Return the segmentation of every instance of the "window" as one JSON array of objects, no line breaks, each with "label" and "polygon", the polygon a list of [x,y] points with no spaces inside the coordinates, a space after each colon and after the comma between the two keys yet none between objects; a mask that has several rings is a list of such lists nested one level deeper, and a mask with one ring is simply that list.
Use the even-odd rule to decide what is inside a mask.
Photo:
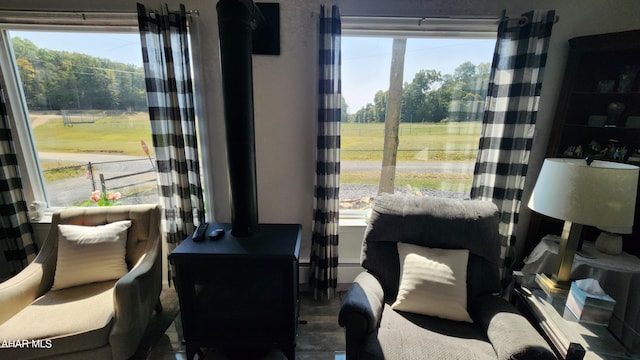
[{"label": "window", "polygon": [[[480,132],[491,62],[495,45],[497,20],[348,18],[343,18],[342,51],[342,85],[343,107],[341,133],[341,180],[340,197],[341,217],[362,213],[385,184],[381,184],[381,176],[394,178],[391,187],[383,192],[399,192],[422,196],[428,195],[463,198],[469,197]],[[390,75],[395,38],[399,45],[406,41],[404,50],[394,52],[404,55],[404,61],[400,62],[403,73],[399,116],[398,143],[395,168],[391,165],[389,173],[383,173],[383,159],[386,125],[389,121]]]},{"label": "window", "polygon": [[51,207],[93,204],[90,198],[94,190],[121,194],[120,204],[153,203],[158,201],[144,74],[141,52],[140,37],[135,27],[125,27],[109,30],[95,28],[7,26],[2,29],[2,53],[0,57],[12,118],[20,147],[18,151],[27,170],[23,177],[28,200],[44,200]]}]

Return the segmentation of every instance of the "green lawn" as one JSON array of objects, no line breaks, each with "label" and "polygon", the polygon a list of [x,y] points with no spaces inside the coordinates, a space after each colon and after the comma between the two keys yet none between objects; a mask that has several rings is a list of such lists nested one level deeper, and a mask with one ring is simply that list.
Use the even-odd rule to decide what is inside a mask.
[{"label": "green lawn", "polygon": [[[475,161],[481,127],[481,123],[477,122],[470,123],[426,124],[401,124],[399,131],[399,144],[397,161]],[[341,130],[341,161],[382,161],[382,155],[384,140],[384,124],[343,124]],[[434,189],[463,192],[470,188],[473,174],[422,172],[396,172],[395,186],[407,186],[417,189]],[[342,171],[340,182],[347,184],[362,184],[375,185],[379,183],[380,172],[370,172]]]},{"label": "green lawn", "polygon": [[[39,118],[45,117],[40,114],[32,114],[33,129],[38,151],[81,153],[103,153],[144,156],[139,140],[144,140],[153,152],[148,114],[144,113],[124,113],[118,116],[97,117],[94,123],[64,126],[61,116],[48,115],[45,122]],[[469,123],[427,124],[401,124],[398,161],[475,161],[481,124],[477,122]],[[341,139],[341,161],[381,161],[384,138],[384,124],[343,124]],[[454,190],[470,186],[472,175],[453,173],[411,173],[397,173],[396,185],[435,189]],[[341,183],[370,184],[378,184],[379,173],[371,172],[343,172],[341,176]],[[56,179],[74,175],[78,171],[68,170],[46,173]]]},{"label": "green lawn", "polygon": [[[476,153],[481,125],[478,121],[470,123],[428,124],[400,124],[399,136],[398,161],[427,160],[434,161],[443,160],[452,161],[456,160],[475,161]],[[356,160],[381,160],[384,140],[384,124],[343,124],[341,130],[341,161]]]},{"label": "green lawn", "polygon": [[[33,132],[36,142],[38,151],[53,152],[82,153],[100,153],[145,156],[140,144],[140,140],[144,140],[152,152],[151,132],[148,115],[144,113],[126,113],[119,116],[111,116],[96,118],[95,123],[77,124],[70,126],[64,126],[62,117],[53,116],[46,121],[34,127]],[[37,115],[32,118],[38,119]]]},{"label": "green lawn", "polygon": [[[434,189],[452,191],[464,191],[461,189],[466,189],[470,188],[472,179],[472,174],[449,173],[424,173],[411,172],[407,173],[397,173],[395,179],[395,186],[410,186],[417,189]],[[352,172],[342,171],[340,177],[341,183],[348,184],[355,184],[378,185],[380,176],[380,172]]]},{"label": "green lawn", "polygon": [[49,183],[54,181],[64,179],[80,176],[85,174],[86,170],[86,165],[78,165],[77,163],[69,162],[56,161],[54,162],[43,162],[41,165],[45,182]]}]

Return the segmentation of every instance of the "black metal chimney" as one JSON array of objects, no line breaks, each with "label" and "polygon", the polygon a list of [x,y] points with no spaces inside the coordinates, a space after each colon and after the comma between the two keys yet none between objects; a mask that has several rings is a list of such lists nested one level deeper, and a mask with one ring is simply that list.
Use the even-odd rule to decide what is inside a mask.
[{"label": "black metal chimney", "polygon": [[225,119],[231,201],[232,235],[240,237],[251,236],[259,232],[257,195],[255,145],[253,89],[252,64],[252,32],[256,27],[261,18],[261,13],[251,0],[220,0],[217,5],[219,32]]}]

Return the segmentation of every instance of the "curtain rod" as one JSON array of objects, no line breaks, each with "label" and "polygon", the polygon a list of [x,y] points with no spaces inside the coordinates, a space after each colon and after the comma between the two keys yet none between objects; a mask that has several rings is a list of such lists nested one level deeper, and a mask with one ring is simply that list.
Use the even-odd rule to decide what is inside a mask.
[{"label": "curtain rod", "polygon": [[137,26],[137,16],[135,12],[101,12],[79,11],[57,11],[9,10],[0,10],[0,23],[11,24],[44,25],[87,25],[110,26]]},{"label": "curtain rod", "polygon": [[[517,25],[521,27],[527,25],[529,22],[529,18],[525,16],[521,16],[516,18],[509,18],[506,14],[506,10],[503,10],[502,13],[501,20],[499,21],[504,21],[511,22],[509,21],[517,22]],[[556,15],[553,22],[555,24],[559,22],[559,17],[560,16]]]},{"label": "curtain rod", "polygon": [[[94,11],[51,11],[29,10],[4,10],[0,9],[0,23],[7,24],[40,25],[77,25],[100,26],[138,26],[138,16],[136,12]],[[193,17],[199,16],[199,10],[190,10],[185,13]],[[157,12],[157,10],[149,10],[149,14]],[[176,13],[174,10],[168,13]]]},{"label": "curtain rod", "polygon": [[[523,17],[514,18],[510,18],[506,17],[503,21],[517,21],[518,26],[522,26],[520,27],[527,25],[529,21],[529,18],[522,16]],[[556,15],[553,22],[555,24],[559,22],[559,16]]]},{"label": "curtain rod", "polygon": [[[196,10],[189,10],[185,12],[187,16],[192,16],[197,17],[200,15],[199,10],[195,9]],[[149,15],[157,15],[161,12],[158,10],[150,10],[148,11]],[[168,13],[171,14],[178,14],[181,12],[173,10],[169,10]]]},{"label": "curtain rod", "polygon": [[343,34],[353,36],[406,36],[409,34],[420,34],[420,36],[432,36],[439,37],[446,33],[451,36],[477,38],[495,38],[495,34],[500,18],[467,18],[441,17],[437,18],[421,17],[379,17],[345,16],[342,20],[342,26]]}]

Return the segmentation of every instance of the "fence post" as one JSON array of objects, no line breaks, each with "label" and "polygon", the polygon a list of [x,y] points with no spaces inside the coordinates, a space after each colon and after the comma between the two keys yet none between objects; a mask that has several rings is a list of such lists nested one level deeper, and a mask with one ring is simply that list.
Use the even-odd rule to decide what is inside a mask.
[{"label": "fence post", "polygon": [[88,161],[87,170],[89,176],[90,174],[90,178],[92,186],[92,191],[95,191],[96,189],[95,179],[93,170],[92,163]]},{"label": "fence post", "polygon": [[106,186],[104,176],[102,173],[99,174],[101,186],[101,190],[104,194],[106,191]]}]

